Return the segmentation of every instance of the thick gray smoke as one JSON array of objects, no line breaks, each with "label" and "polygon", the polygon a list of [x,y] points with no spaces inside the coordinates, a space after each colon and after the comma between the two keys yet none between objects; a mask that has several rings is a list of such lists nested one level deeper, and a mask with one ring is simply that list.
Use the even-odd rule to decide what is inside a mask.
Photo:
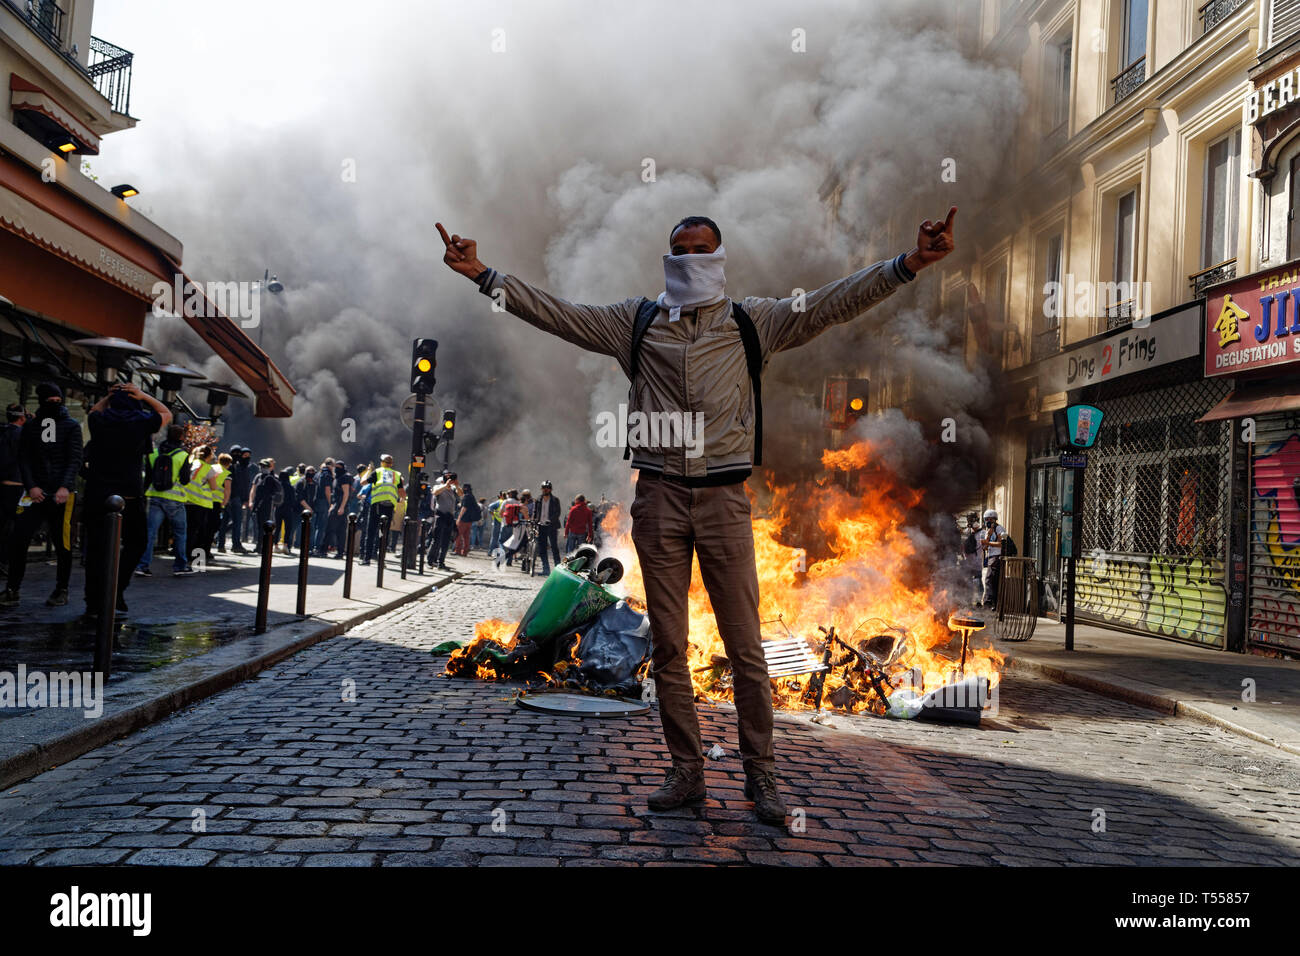
[{"label": "thick gray smoke", "polygon": [[[270,266],[287,290],[263,301],[261,343],[298,389],[292,420],[253,420],[248,407],[232,406],[227,438],[289,462],[340,454],[352,464],[388,451],[403,460],[410,437],[397,421],[414,335],[440,340],[436,407],[458,409],[458,471],[481,495],[551,479],[563,501],[578,493],[625,498],[630,476],[620,450],[595,447],[593,417],[625,400],[627,383],[610,359],[581,352],[489,307],[469,282],[445,269],[434,221],[478,240],[480,259],[575,301],[607,302],[660,292],[670,226],[685,214],[709,214],[724,230],[729,294],[782,296],[817,286],[912,245],[917,223],[959,205],[957,240],[972,236],[977,202],[997,186],[1022,98],[1014,72],[959,51],[950,26],[951,0],[808,2],[475,4],[470,10],[415,3],[392,18],[352,18],[354,60],[323,66],[286,36],[284,57],[306,69],[346,69],[350,96],[305,116],[286,109],[274,129],[212,143],[178,186],[151,195],[160,218],[187,241],[186,269],[198,279],[258,278]],[[971,480],[964,465],[984,454],[989,441],[978,425],[990,384],[961,361],[963,318],[939,313],[936,276],[927,274],[865,317],[773,361],[764,386],[768,464],[806,468],[823,376],[855,373],[875,357],[914,371],[925,412],[919,428],[891,417],[861,426],[868,432],[889,432],[900,473],[931,485]],[[199,362],[213,375],[221,366],[183,325],[153,322],[148,341],[166,360]],[[944,416],[961,422],[963,442],[944,453],[934,451],[933,431]],[[356,444],[342,441],[345,418],[356,421]],[[945,158],[955,161],[956,182],[941,179]]]}]

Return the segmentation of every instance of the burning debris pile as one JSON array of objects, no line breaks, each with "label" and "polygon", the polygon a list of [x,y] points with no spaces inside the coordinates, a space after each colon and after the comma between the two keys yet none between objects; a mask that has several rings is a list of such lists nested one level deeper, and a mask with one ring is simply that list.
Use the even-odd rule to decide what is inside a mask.
[{"label": "burning debris pile", "polygon": [[[840,711],[911,717],[923,706],[943,710],[955,691],[982,702],[998,682],[1004,657],[975,636],[982,623],[948,616],[961,602],[944,585],[940,571],[943,559],[916,530],[923,520],[922,492],[899,483],[865,441],[823,454],[824,475],[816,482],[768,486],[766,515],[753,520],[763,636],[776,707],[792,710],[817,710],[828,705]],[[486,679],[527,678],[531,685],[587,686],[588,663],[576,624],[561,638],[539,643],[528,636],[540,631],[538,601],[518,625],[488,620],[477,625],[475,641],[448,661],[447,675]],[[696,561],[689,592],[690,664],[697,700],[732,700],[731,671]],[[614,539],[611,549],[627,559],[625,612],[644,607],[644,591],[630,538],[630,520],[625,513],[611,512],[602,525]],[[584,623],[620,599],[605,586],[613,577],[585,597],[594,603]],[[647,670],[643,657],[619,690],[632,692]]]}]

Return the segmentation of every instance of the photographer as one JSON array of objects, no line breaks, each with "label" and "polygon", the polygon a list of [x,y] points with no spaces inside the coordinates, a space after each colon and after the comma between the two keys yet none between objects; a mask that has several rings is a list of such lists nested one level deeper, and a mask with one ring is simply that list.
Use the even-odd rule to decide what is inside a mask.
[{"label": "photographer", "polygon": [[428,562],[439,570],[449,570],[445,564],[445,558],[450,546],[454,530],[458,499],[461,491],[457,474],[453,472],[432,488],[432,494],[435,511],[434,539],[428,555]]},{"label": "photographer", "polygon": [[992,608],[996,606],[1003,544],[1003,540],[1007,534],[1006,529],[997,522],[998,515],[994,509],[988,509],[983,514],[983,527],[977,536],[977,543],[982,565],[983,595],[979,606]]}]

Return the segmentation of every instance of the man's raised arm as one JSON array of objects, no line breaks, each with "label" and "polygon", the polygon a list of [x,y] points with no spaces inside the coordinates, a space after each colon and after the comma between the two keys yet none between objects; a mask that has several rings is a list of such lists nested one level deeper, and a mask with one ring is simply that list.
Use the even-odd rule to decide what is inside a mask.
[{"label": "man's raised arm", "polygon": [[437,227],[446,247],[444,261],[452,270],[473,280],[484,294],[500,299],[507,311],[534,326],[587,350],[613,356],[626,365],[630,351],[631,328],[638,300],[633,298],[610,306],[596,306],[575,304],[539,289],[516,277],[488,267],[477,259],[477,241],[457,235],[449,235],[440,222]]},{"label": "man's raised arm", "polygon": [[803,345],[832,326],[850,321],[891,295],[901,284],[913,280],[920,269],[946,256],[954,247],[952,230],[956,207],[952,207],[944,221],[924,221],[919,228],[917,246],[910,252],[872,265],[806,294],[801,309],[796,309],[797,300],[792,297],[780,299],[750,297],[743,303],[756,324],[764,355]]}]

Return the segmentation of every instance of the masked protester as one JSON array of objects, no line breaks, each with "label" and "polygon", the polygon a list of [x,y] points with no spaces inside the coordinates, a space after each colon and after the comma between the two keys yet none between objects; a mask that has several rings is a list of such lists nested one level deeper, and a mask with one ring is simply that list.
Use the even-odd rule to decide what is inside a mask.
[{"label": "masked protester", "polygon": [[[614,357],[630,380],[628,449],[639,475],[631,511],[633,540],[643,575],[654,645],[653,668],[662,725],[672,764],[662,787],[647,798],[651,810],[664,810],[705,799],[704,760],[687,656],[687,602],[693,554],[698,561],[733,672],[741,758],[747,775],[745,791],[763,822],[784,823],[785,808],[776,783],[771,692],[760,638],[759,595],[746,479],[761,460],[761,371],[772,354],[804,344],[828,328],[856,318],[952,250],[953,207],[944,222],[922,222],[914,250],[871,265],[801,297],[729,299],[725,290],[725,251],[718,225],[703,215],[684,218],[671,230],[664,262],[665,291],[655,300],[631,298],[610,306],[575,305],[479,261],[476,241],[438,229],[445,244],[444,263],[505,303],[506,310],[534,326],[588,350]],[[679,424],[653,440],[644,433],[648,415]],[[643,424],[634,431],[633,415]]]},{"label": "masked protester", "polygon": [[0,601],[0,605],[17,606],[26,568],[28,547],[36,531],[44,524],[56,553],[56,585],[45,604],[50,607],[66,605],[72,564],[71,545],[75,482],[82,465],[83,455],[81,428],[64,407],[62,391],[56,383],[47,382],[37,386],[36,393],[39,404],[34,415],[24,423],[19,439],[19,469],[26,497],[30,502],[17,518],[10,542],[9,567],[6,590]]},{"label": "masked protester", "polygon": [[18,510],[18,504],[23,495],[23,488],[20,464],[20,438],[23,425],[27,417],[25,409],[19,404],[10,404],[7,409],[7,422],[0,430],[0,577],[7,576],[10,535]]}]

